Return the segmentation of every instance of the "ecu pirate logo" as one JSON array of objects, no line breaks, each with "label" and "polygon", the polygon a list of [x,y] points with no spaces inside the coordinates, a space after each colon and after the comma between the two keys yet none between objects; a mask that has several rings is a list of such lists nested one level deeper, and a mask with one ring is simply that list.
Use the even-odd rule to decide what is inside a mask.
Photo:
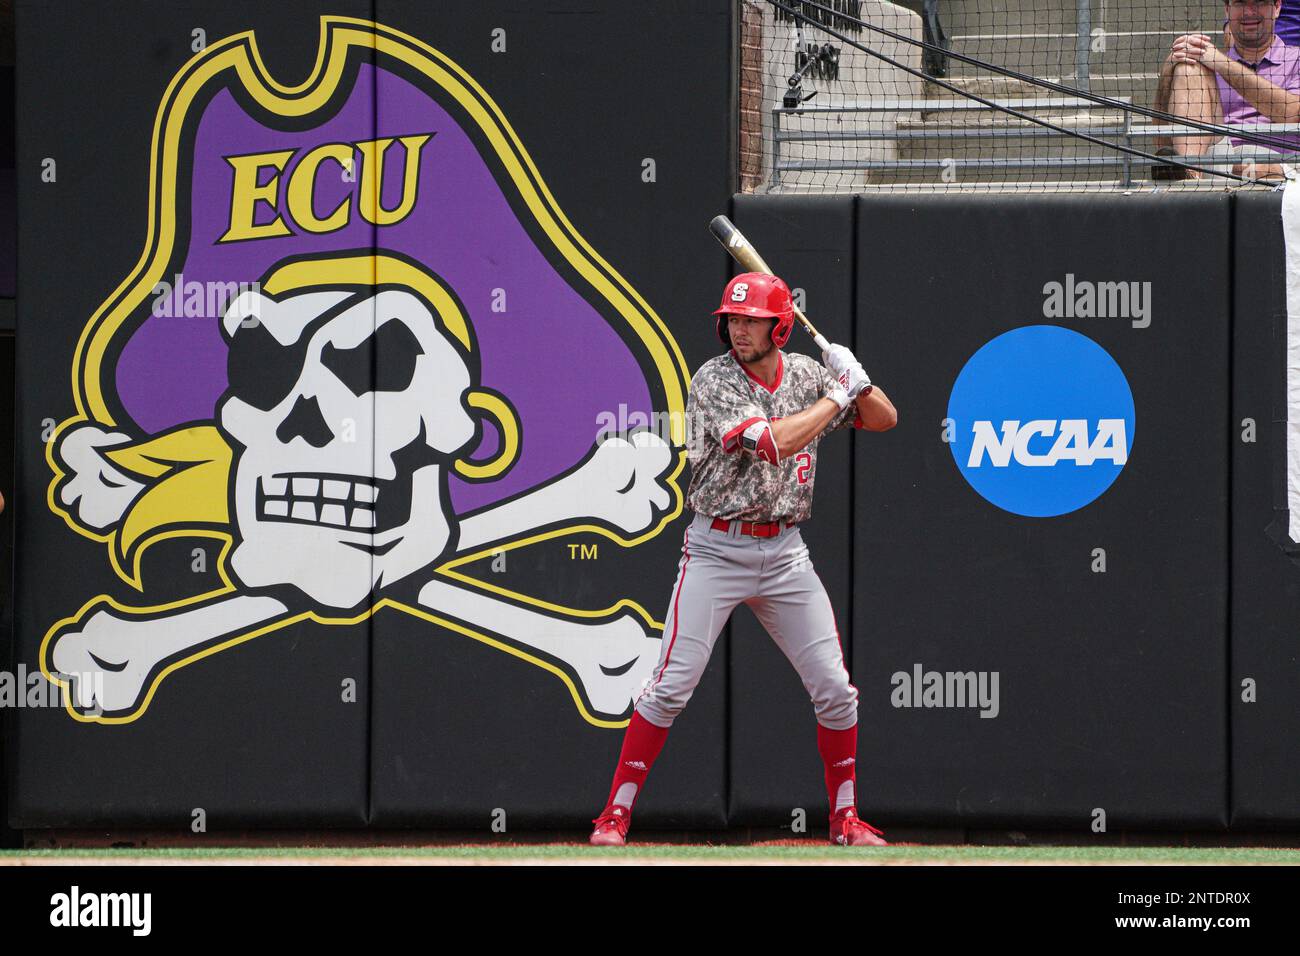
[{"label": "ecu pirate logo", "polygon": [[[585,719],[602,726],[620,725],[658,655],[660,626],[630,598],[604,610],[565,608],[553,594],[521,594],[474,578],[465,566],[508,550],[577,531],[597,532],[627,547],[651,538],[681,512],[682,439],[643,431],[597,436],[602,411],[620,406],[680,423],[688,377],[680,351],[648,304],[573,230],[502,113],[478,84],[445,56],[415,38],[366,20],[326,17],[312,76],[292,88],[272,79],[249,32],[214,43],[183,67],[164,95],[154,132],[149,236],[137,267],[89,319],[71,368],[76,414],[61,423],[48,445],[49,505],[77,533],[102,544],[115,573],[140,599],[97,595],[48,629],[39,652],[46,676],[69,685],[69,711],[79,720],[122,724],[143,715],[168,673],[298,621],[351,626],[376,613],[404,614],[481,641],[547,669],[563,680]],[[150,546],[174,537],[220,541],[219,588],[179,599],[151,595],[142,560]]]}]

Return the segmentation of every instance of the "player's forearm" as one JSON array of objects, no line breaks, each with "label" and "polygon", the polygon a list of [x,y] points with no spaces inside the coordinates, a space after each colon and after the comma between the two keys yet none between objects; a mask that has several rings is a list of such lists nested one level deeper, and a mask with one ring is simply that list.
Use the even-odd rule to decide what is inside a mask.
[{"label": "player's forearm", "polygon": [[890,400],[879,387],[874,387],[868,392],[859,396],[856,400],[858,416],[863,428],[870,431],[884,432],[896,426],[898,419],[897,411]]},{"label": "player's forearm", "polygon": [[1300,122],[1300,95],[1287,91],[1265,79],[1239,62],[1222,56],[1215,61],[1213,69],[1231,86],[1262,114],[1274,123],[1291,123]]},{"label": "player's forearm", "polygon": [[779,456],[783,460],[800,451],[824,430],[839,412],[840,408],[836,403],[828,398],[822,398],[806,409],[788,417],[780,419],[772,423],[773,437],[777,445]]}]

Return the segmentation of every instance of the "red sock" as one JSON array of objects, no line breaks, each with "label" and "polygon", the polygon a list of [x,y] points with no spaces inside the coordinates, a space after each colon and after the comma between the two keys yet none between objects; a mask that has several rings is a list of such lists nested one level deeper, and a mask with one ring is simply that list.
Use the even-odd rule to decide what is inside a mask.
[{"label": "red sock", "polygon": [[825,779],[831,816],[844,807],[856,807],[856,786],[855,771],[857,748],[857,723],[845,730],[833,730],[818,723],[818,748],[825,767]]},{"label": "red sock", "polygon": [[655,726],[634,711],[625,734],[607,805],[616,803],[631,810],[648,774],[666,739],[669,729]]}]

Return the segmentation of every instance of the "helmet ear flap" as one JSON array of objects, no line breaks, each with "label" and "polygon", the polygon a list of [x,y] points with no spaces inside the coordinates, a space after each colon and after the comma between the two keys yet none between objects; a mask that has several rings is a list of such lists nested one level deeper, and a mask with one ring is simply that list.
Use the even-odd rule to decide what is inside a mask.
[{"label": "helmet ear flap", "polygon": [[779,348],[784,347],[788,341],[791,335],[793,327],[793,315],[780,318],[774,326],[771,335],[773,343]]},{"label": "helmet ear flap", "polygon": [[729,323],[729,318],[727,314],[722,314],[717,316],[717,330],[718,336],[722,343],[730,349],[731,343],[728,327]]}]

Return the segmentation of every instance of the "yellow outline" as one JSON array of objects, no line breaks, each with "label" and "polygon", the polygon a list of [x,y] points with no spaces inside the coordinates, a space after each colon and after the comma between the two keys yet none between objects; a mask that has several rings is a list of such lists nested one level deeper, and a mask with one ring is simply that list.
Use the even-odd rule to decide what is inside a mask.
[{"label": "yellow outline", "polygon": [[329,288],[344,285],[372,287],[387,284],[401,285],[415,290],[428,301],[447,328],[469,352],[473,347],[468,323],[458,303],[445,286],[426,271],[400,259],[380,253],[364,253],[348,256],[330,256],[292,261],[278,268],[263,284],[262,289],[271,296],[279,296],[282,292],[321,287]]},{"label": "yellow outline", "polygon": [[569,616],[584,617],[602,617],[610,615],[625,607],[632,609],[649,625],[662,631],[663,623],[655,620],[643,606],[630,599],[623,599],[609,608],[598,611],[581,610],[553,603],[501,587],[461,573],[455,569],[484,558],[559,537],[582,532],[599,534],[626,548],[634,547],[658,535],[666,524],[682,513],[683,497],[676,480],[685,466],[685,455],[680,455],[676,466],[668,480],[676,498],[673,509],[652,530],[632,539],[620,537],[604,527],[589,525],[562,528],[495,546],[489,546],[467,555],[459,556],[434,568],[436,573],[519,602],[529,604]]},{"label": "yellow outline", "polygon": [[[171,673],[192,663],[260,636],[306,620],[329,625],[348,625],[360,623],[373,615],[375,608],[371,608],[350,617],[331,617],[308,611],[277,619],[269,624],[235,636],[171,663],[154,677],[138,708],[126,715],[117,717],[89,716],[79,713],[72,705],[70,697],[65,701],[65,709],[77,722],[116,725],[134,722],[146,712],[160,684]],[[175,610],[224,596],[238,596],[239,590],[233,586],[169,604],[142,608],[124,605],[108,595],[99,595],[84,604],[75,615],[61,619],[47,630],[39,649],[39,666],[46,679],[62,689],[67,687],[67,683],[55,677],[47,666],[46,654],[52,638],[66,628],[80,624],[86,615],[104,606],[131,616],[143,617],[169,610]]]},{"label": "yellow outline", "polygon": [[[564,214],[508,120],[484,89],[451,59],[416,38],[366,19],[322,16],[316,59],[308,78],[293,86],[278,83],[265,67],[252,30],[226,37],[192,57],[169,82],[155,119],[150,146],[149,201],[146,240],[137,264],[91,317],[82,331],[73,357],[71,385],[77,414],[59,423],[47,444],[46,459],[53,474],[46,503],[77,534],[108,546],[113,556],[116,530],[101,534],[81,526],[54,496],[65,474],[54,458],[55,445],[65,430],[88,421],[109,428],[117,427],[105,399],[104,356],[118,332],[161,279],[173,255],[179,142],[194,99],[212,80],[233,69],[247,93],[268,112],[300,118],[322,108],[336,92],[354,46],[404,62],[441,87],[481,129],[528,210],[559,253],[632,329],[657,370],[671,424],[678,462],[668,481],[675,498],[674,508],[646,532],[631,540],[592,525],[576,525],[509,543],[493,550],[511,549],[566,534],[591,530],[629,548],[656,536],[683,511],[683,493],[677,482],[686,461],[682,420],[690,371],[674,338],[646,300],[587,243]],[[350,618],[331,618],[308,611],[239,636],[172,663],[155,677],[139,710],[119,718],[89,718],[69,710],[80,722],[129,723],[144,714],[161,679],[187,664],[300,620],[354,625],[387,605],[492,645],[554,673],[566,683],[584,719],[599,727],[620,727],[627,723],[597,718],[586,709],[570,677],[554,666],[497,640],[445,620],[430,612],[383,598],[368,610]],[[46,631],[40,650],[42,670],[49,679],[45,657],[51,637],[102,604],[130,614],[152,614],[181,608],[236,591],[225,566],[233,534],[211,529],[173,529],[142,539],[129,570],[111,558],[115,574],[137,590],[143,590],[139,567],[144,550],[155,541],[184,536],[210,537],[223,542],[217,565],[223,588],[198,596],[144,608],[130,608],[104,594],[92,599],[71,618],[63,618]],[[604,616],[629,606],[650,624],[656,623],[640,605],[627,599],[604,611],[577,611],[518,594],[518,600],[580,616]],[[451,570],[483,555],[479,552],[434,569],[477,586],[497,590]]]},{"label": "yellow outline", "polygon": [[629,719],[613,720],[595,717],[586,706],[571,677],[562,669],[551,663],[499,639],[439,616],[431,611],[399,602],[385,597],[375,605],[375,610],[387,607],[434,624],[473,639],[523,660],[549,672],[560,679],[566,686],[580,714],[586,722],[598,727],[612,729],[626,727]]},{"label": "yellow outline", "polygon": [[499,396],[480,389],[471,389],[466,402],[472,407],[484,411],[496,421],[501,437],[501,452],[489,462],[478,464],[458,458],[453,465],[457,473],[471,480],[485,480],[499,475],[509,468],[516,459],[520,445],[520,428],[518,420],[510,406]]}]

